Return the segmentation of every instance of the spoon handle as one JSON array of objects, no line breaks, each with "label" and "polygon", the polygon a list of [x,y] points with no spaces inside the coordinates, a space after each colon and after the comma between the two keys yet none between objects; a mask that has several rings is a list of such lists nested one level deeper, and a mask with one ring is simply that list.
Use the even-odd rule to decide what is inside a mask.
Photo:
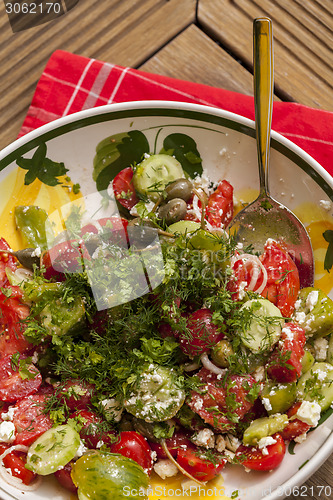
[{"label": "spoon handle", "polygon": [[260,195],[269,195],[268,176],[268,170],[270,150],[270,142],[273,102],[273,95],[274,81],[273,70],[274,66],[273,61],[273,46],[272,21],[268,18],[255,18],[253,24],[254,80],[254,92],[255,112],[256,134],[259,172],[260,190]]}]

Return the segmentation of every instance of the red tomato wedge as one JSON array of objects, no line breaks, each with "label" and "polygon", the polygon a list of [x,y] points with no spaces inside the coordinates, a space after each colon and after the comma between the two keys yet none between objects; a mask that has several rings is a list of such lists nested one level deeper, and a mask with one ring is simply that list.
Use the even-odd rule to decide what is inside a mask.
[{"label": "red tomato wedge", "polygon": [[[2,460],[4,466],[11,471],[12,476],[20,479],[25,485],[29,485],[37,476],[36,474],[29,470],[25,468],[26,460],[26,454],[22,452],[16,451],[15,450],[6,455]],[[0,443],[0,455],[2,455],[10,446]]]},{"label": "red tomato wedge", "polygon": [[140,434],[134,431],[122,431],[119,436],[119,440],[110,446],[110,451],[113,453],[118,453],[137,462],[149,475],[152,470],[152,451],[146,439]]},{"label": "red tomato wedge", "polygon": [[38,369],[31,363],[27,364],[24,368],[24,372],[20,373],[20,359],[23,363],[25,358],[20,358],[16,366],[12,361],[12,356],[10,355],[0,360],[0,401],[16,402],[17,400],[36,392],[42,383],[42,377]]},{"label": "red tomato wedge", "polygon": [[113,181],[113,188],[115,197],[118,202],[123,206],[129,210],[135,205],[137,204],[139,200],[136,194],[132,180],[133,176],[133,171],[131,167],[127,167],[119,172],[115,177]]},{"label": "red tomato wedge", "polygon": [[179,449],[177,456],[177,462],[189,473],[195,478],[199,480],[204,482],[209,481],[219,474],[223,468],[226,462],[222,455],[218,453],[214,453],[214,462],[213,462],[207,458],[204,458],[204,453],[200,453],[198,449],[192,445],[192,446],[185,449]]},{"label": "red tomato wedge", "polygon": [[276,440],[276,444],[266,446],[267,454],[258,448],[251,446],[240,445],[237,450],[235,456],[245,467],[252,470],[265,471],[272,470],[279,466],[283,459],[286,451],[286,447],[283,439],[280,434],[274,434],[272,437]]},{"label": "red tomato wedge", "polygon": [[[302,359],[304,355],[304,347],[306,340],[305,332],[302,327],[294,323],[286,323],[282,330],[280,340],[268,362],[267,372],[269,376],[279,382],[292,382],[301,376],[302,369]],[[284,359],[289,357],[289,359]]]},{"label": "red tomato wedge", "polygon": [[229,375],[226,380],[218,379],[219,375],[216,375],[204,368],[202,368],[197,375],[203,384],[203,394],[192,391],[190,400],[187,405],[202,418],[207,423],[216,429],[223,431],[235,429],[236,425],[252,407],[254,402],[249,395],[251,388],[256,382],[252,376]]},{"label": "red tomato wedge", "polygon": [[230,223],[233,216],[233,188],[230,183],[225,180],[219,182],[218,186],[214,192],[209,197],[206,209],[206,217],[209,223],[214,227],[226,227]]},{"label": "red tomato wedge", "polygon": [[261,294],[265,298],[269,300],[279,308],[284,317],[290,317],[293,313],[298,294],[300,288],[300,284],[298,270],[294,262],[285,249],[279,244],[273,240],[269,240],[265,246],[264,252],[260,259],[267,272],[267,284]]},{"label": "red tomato wedge", "polygon": [[302,421],[297,418],[291,419],[297,412],[302,403],[299,401],[294,404],[287,412],[287,415],[290,420],[283,430],[281,431],[281,435],[283,439],[288,441],[292,440],[301,435],[307,432],[311,427],[310,425]]},{"label": "red tomato wedge", "polygon": [[15,406],[13,421],[17,432],[14,444],[22,444],[28,446],[34,442],[39,436],[52,427],[53,423],[49,417],[49,416],[43,413],[47,398],[45,395],[35,394],[26,397],[17,402]]}]

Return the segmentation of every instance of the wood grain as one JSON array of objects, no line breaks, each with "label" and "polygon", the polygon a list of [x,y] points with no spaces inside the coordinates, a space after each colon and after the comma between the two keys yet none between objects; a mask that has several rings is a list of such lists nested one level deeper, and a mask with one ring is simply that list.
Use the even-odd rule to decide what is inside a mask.
[{"label": "wood grain", "polygon": [[258,0],[254,1],[246,0],[199,0],[198,11],[198,19],[206,31],[219,41],[248,67],[252,67],[252,24],[255,17],[266,15],[272,18],[274,29],[275,77],[276,90],[284,99],[299,102],[310,106],[329,110],[333,109],[332,24],[332,7],[329,11],[328,1],[324,6],[314,0],[273,0]]},{"label": "wood grain", "polygon": [[0,150],[16,138],[32,98],[35,87],[48,59],[56,49],[61,49],[125,66],[136,67],[149,58],[171,39],[194,21],[196,0],[128,0],[124,1],[112,0],[103,3],[98,0],[80,0],[79,4],[71,11],[58,19],[31,29],[13,34],[5,12],[4,2],[0,2],[0,113],[1,117],[0,132]]},{"label": "wood grain", "polygon": [[195,25],[191,25],[139,68],[149,72],[163,74],[170,77],[181,79],[236,91],[249,95],[253,95],[253,78],[251,73],[242,66],[232,57],[215,43]]}]

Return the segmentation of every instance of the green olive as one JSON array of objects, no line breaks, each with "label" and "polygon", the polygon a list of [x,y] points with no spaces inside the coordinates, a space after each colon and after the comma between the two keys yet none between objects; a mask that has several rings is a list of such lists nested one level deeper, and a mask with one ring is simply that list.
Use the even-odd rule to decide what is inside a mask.
[{"label": "green olive", "polygon": [[227,340],[220,340],[214,347],[211,352],[212,361],[217,365],[223,368],[227,368],[229,365],[228,357],[235,353],[234,352],[231,343]]},{"label": "green olive", "polygon": [[187,211],[187,206],[186,202],[182,199],[178,198],[175,198],[160,206],[158,213],[159,218],[165,221],[166,224],[171,224],[179,221],[185,218]]},{"label": "green olive", "polygon": [[165,188],[166,195],[166,201],[173,200],[171,199],[179,198],[187,202],[191,197],[193,188],[192,184],[188,179],[180,178],[171,183]]}]

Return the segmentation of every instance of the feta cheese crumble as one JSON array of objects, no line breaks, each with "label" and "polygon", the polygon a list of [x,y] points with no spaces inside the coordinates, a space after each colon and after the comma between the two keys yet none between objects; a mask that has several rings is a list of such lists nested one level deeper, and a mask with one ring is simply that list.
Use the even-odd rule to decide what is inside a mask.
[{"label": "feta cheese crumble", "polygon": [[321,408],[319,404],[315,402],[307,401],[303,401],[295,414],[295,418],[297,418],[303,422],[313,427],[317,425],[320,418]]},{"label": "feta cheese crumble", "polygon": [[11,443],[15,440],[15,425],[10,421],[2,421],[0,425],[0,442]]}]

